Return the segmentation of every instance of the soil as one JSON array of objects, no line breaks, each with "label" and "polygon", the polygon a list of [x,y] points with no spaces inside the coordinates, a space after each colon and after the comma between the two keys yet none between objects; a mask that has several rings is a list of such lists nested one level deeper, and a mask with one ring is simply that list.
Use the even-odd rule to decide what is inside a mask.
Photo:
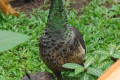
[{"label": "soil", "polygon": [[[20,0],[11,0],[10,4],[15,8],[17,8],[15,9],[19,12],[23,12],[28,13],[32,11],[33,9],[41,7],[41,8],[45,10],[49,8],[50,1],[47,0],[46,4],[44,4],[44,0],[35,0],[28,3],[21,2]],[[82,9],[82,7],[87,5],[91,0],[86,0],[88,1],[84,0],[69,0],[70,2],[70,7],[75,9],[80,10],[81,7]]]},{"label": "soil", "polygon": [[10,4],[15,8],[16,8],[17,11],[22,12],[28,13],[32,11],[33,9],[38,8],[41,6],[42,7],[44,2],[42,1],[44,0],[38,0],[32,1],[28,3],[21,2],[20,0],[13,0],[15,1],[11,1]]},{"label": "soil", "polygon": [[91,0],[71,0],[70,8],[71,7],[75,9],[79,9],[83,7],[88,5],[89,4]]},{"label": "soil", "polygon": [[[46,0],[47,1],[44,5],[44,2],[45,0],[33,0],[35,1],[31,0],[32,1],[28,3],[24,3],[23,0],[9,0],[11,5],[15,8],[17,8],[15,9],[19,12],[24,12],[28,14],[29,13],[34,9],[41,7],[41,9],[45,9],[43,10],[49,9],[50,1],[51,0]],[[74,9],[78,10],[78,15],[81,15],[80,9],[83,7],[88,5],[91,1],[92,0],[66,0],[64,1],[69,1],[70,2],[70,6],[68,6],[72,9]],[[106,3],[105,6],[109,8],[111,7],[111,3]]]}]

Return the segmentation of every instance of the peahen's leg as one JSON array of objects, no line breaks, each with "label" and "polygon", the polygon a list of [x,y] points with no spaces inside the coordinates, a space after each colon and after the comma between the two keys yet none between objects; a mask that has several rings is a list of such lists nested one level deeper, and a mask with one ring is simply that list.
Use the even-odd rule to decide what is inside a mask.
[{"label": "peahen's leg", "polygon": [[56,72],[54,73],[58,80],[63,80],[61,73],[62,72]]}]

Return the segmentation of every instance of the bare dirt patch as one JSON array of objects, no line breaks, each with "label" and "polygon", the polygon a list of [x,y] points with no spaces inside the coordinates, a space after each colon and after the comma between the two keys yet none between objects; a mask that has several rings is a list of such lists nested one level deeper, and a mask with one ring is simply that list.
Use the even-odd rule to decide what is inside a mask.
[{"label": "bare dirt patch", "polygon": [[[32,10],[37,8],[42,7],[42,9],[48,9],[49,7],[50,1],[49,1],[45,4],[44,5],[44,0],[38,0],[32,1],[29,3],[20,2],[19,0],[12,0],[10,3],[13,7],[17,9],[17,11],[22,12],[28,13],[32,11]],[[71,8],[78,9],[78,10],[84,6],[88,5],[88,3],[92,0],[86,0],[88,1],[84,0],[70,0],[70,6]]]},{"label": "bare dirt patch", "polygon": [[32,10],[40,7],[41,6],[42,8],[43,4],[43,0],[38,0],[32,1],[29,3],[20,2],[19,0],[15,0],[9,3],[13,6],[13,7],[17,9],[17,11],[22,12],[28,13],[32,11]]},{"label": "bare dirt patch", "polygon": [[71,4],[70,4],[72,8],[77,9],[79,9],[83,7],[88,5],[89,4],[91,0],[71,0]]}]

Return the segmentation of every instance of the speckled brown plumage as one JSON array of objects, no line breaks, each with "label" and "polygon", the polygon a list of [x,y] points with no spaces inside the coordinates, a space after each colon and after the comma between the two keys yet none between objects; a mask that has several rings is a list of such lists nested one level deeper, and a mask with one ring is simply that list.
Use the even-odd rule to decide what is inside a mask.
[{"label": "speckled brown plumage", "polygon": [[55,80],[55,78],[51,73],[47,72],[36,72],[38,73],[27,74],[31,77],[30,78],[27,76],[25,76],[21,79],[24,80]]},{"label": "speckled brown plumage", "polygon": [[48,20],[46,28],[43,34],[40,39],[39,44],[39,53],[41,58],[50,69],[54,72],[58,79],[58,80],[62,80],[62,78],[60,72],[67,69],[62,68],[62,65],[66,63],[73,63],[82,64],[84,63],[85,53],[85,48],[84,41],[79,31],[75,28],[70,26],[67,21],[67,17],[63,9],[62,2],[62,0],[50,0],[52,1],[48,18]]},{"label": "speckled brown plumage", "polygon": [[[84,42],[80,34],[80,33],[75,35],[76,32],[77,34],[77,30],[75,28],[71,27],[73,31],[74,37],[72,41],[70,40],[71,41],[67,40],[63,40],[63,41],[58,39],[54,39],[48,38],[47,35],[45,39],[44,37],[44,41],[42,37],[41,37],[39,45],[40,47],[40,55],[43,60],[46,64],[51,69],[55,72],[57,71],[61,71],[64,69],[61,66],[66,63],[74,63],[83,64],[85,53],[85,48],[84,44],[80,44],[83,43],[84,43]],[[45,36],[44,34],[43,36]]]},{"label": "speckled brown plumage", "polygon": [[[43,37],[41,37],[39,45],[40,47],[40,56],[47,66],[55,73],[60,72],[66,69],[62,68],[62,65],[66,63],[72,63],[83,64],[85,55],[85,49],[84,42],[82,38],[80,33],[75,28],[71,27],[71,28],[73,32],[74,36],[73,40],[63,40],[63,41],[58,39],[54,39],[48,38],[48,36],[46,36],[46,38],[43,39]],[[43,35],[45,35],[44,33]]]}]

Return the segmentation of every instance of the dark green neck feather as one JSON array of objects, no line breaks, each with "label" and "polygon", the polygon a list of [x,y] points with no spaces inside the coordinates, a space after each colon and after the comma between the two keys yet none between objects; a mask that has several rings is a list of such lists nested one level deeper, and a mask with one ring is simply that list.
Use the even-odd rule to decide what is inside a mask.
[{"label": "dark green neck feather", "polygon": [[61,32],[66,31],[66,29],[67,25],[66,27],[67,21],[67,17],[65,13],[63,8],[63,4],[62,0],[51,0],[51,5],[49,14],[48,19],[48,24],[47,25],[49,29],[50,27],[50,30],[57,31],[63,31]]}]

